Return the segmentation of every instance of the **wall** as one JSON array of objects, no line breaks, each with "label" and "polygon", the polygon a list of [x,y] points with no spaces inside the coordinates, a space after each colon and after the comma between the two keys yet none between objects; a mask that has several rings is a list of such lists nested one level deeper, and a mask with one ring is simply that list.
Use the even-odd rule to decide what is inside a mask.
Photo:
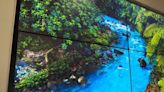
[{"label": "wall", "polygon": [[[9,71],[10,60],[11,52],[12,40],[13,32],[14,22],[15,14],[16,4],[16,0],[0,0],[0,92],[7,92],[8,77]],[[163,0],[155,1],[156,0],[137,0],[140,1],[145,1],[142,3],[147,4],[151,4],[151,6],[155,7],[159,10],[162,11],[160,10],[164,11],[164,7],[162,7],[162,5],[164,2]],[[160,1],[160,3],[158,2]]]},{"label": "wall", "polygon": [[13,30],[14,22],[15,12],[16,4],[16,0],[0,0],[0,92],[7,92],[8,77],[9,71],[10,60],[11,50],[12,40]]}]

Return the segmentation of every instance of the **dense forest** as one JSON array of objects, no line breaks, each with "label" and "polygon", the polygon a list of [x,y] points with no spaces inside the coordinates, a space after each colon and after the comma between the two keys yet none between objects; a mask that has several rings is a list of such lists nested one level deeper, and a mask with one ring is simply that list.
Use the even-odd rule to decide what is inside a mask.
[{"label": "dense forest", "polygon": [[[88,0],[41,0],[43,1],[35,0],[22,0],[19,19],[20,19],[19,26],[18,30],[24,32],[24,31],[29,32],[45,35],[45,38],[38,35],[27,34],[19,32],[19,38],[17,50],[17,65],[16,69],[20,70],[16,73],[21,74],[16,76],[15,87],[17,91],[21,91],[25,92],[30,90],[34,91],[41,90],[45,92],[50,89],[50,85],[54,85],[59,86],[59,83],[74,85],[77,84],[83,84],[85,81],[85,75],[95,70],[103,63],[105,63],[105,60],[98,59],[101,57],[101,53],[97,52],[97,50],[104,50],[110,48],[106,46],[101,46],[97,44],[107,45],[111,44],[115,42],[117,38],[116,34],[112,32],[104,26],[99,24],[98,20],[100,19],[100,11],[94,4],[94,3]],[[18,67],[23,64],[26,63],[28,67],[26,68]],[[64,79],[70,76],[74,78],[70,80]],[[74,41],[73,40],[83,41],[83,43]],[[78,77],[78,81],[75,80],[74,77]],[[113,59],[112,55],[109,59]],[[63,39],[57,39],[61,37]]]},{"label": "dense forest", "polygon": [[[99,51],[110,49],[109,45],[117,42],[117,35],[114,31],[113,33],[110,28],[100,24],[99,20],[101,20],[103,15],[111,16],[130,25],[140,33],[146,41],[147,45],[146,52],[147,57],[150,59],[150,63],[157,63],[153,70],[151,74],[151,83],[147,86],[147,90],[152,87],[160,87],[161,92],[164,92],[164,25],[164,16],[157,14],[153,12],[140,7],[125,0],[21,0],[18,31],[19,31],[18,43],[17,50],[17,58],[16,69],[19,70],[15,79],[15,90],[19,92],[37,91],[41,91],[46,92],[50,90],[52,85],[56,86],[55,90],[59,87],[61,83],[65,85],[83,85],[87,80],[85,77],[88,73],[93,72],[99,68],[103,64],[107,63],[106,60],[112,60],[115,58],[109,53],[107,59],[103,59],[102,55]],[[120,51],[115,49],[115,53],[119,55],[124,54]],[[69,80],[66,78],[70,77]],[[29,32],[27,33],[22,33],[24,32]],[[25,66],[27,68],[22,68]]]}]

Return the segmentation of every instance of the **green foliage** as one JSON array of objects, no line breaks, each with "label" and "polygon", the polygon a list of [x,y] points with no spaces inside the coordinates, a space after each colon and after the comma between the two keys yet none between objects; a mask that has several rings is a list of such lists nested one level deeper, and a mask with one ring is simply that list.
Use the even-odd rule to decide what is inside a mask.
[{"label": "green foliage", "polygon": [[152,45],[150,41],[147,45],[146,52],[148,52],[147,55],[149,57],[151,57],[155,51],[156,50],[156,46]]},{"label": "green foliage", "polygon": [[123,10],[127,7],[127,3],[126,0],[93,0],[94,2],[97,6],[102,12],[111,16],[119,18],[119,19],[124,18],[126,17],[124,16],[126,16],[128,11]]},{"label": "green foliage", "polygon": [[62,50],[63,49],[67,49],[68,47],[68,46],[72,45],[73,41],[72,43],[72,40],[65,40],[61,45]]},{"label": "green foliage", "polygon": [[[104,31],[107,29],[105,28],[100,26],[99,21],[100,12],[101,12],[94,3],[93,1],[87,0],[41,0],[43,1],[38,0],[32,1],[34,0],[23,0],[21,3],[21,7],[20,18],[20,22],[19,29],[25,31],[32,31],[37,32],[35,31],[42,32],[48,34],[54,37],[58,37],[59,36],[64,38],[68,38],[81,40],[94,42],[104,44],[110,44],[108,40],[112,39],[113,35],[108,36],[105,32],[101,32],[99,31]],[[65,49],[72,43],[66,41],[60,45],[64,49]]]},{"label": "green foliage", "polygon": [[[69,35],[73,35],[73,34],[83,30],[80,29],[89,29],[93,27],[91,26],[96,26],[94,23],[96,22],[96,18],[99,14],[98,15],[99,11],[93,3],[94,2],[92,2],[88,0],[79,0],[81,1],[75,0],[60,0],[56,1],[50,0],[41,0],[43,1],[37,0],[33,1],[29,0],[30,1],[23,0],[25,1],[22,1],[21,9],[22,13],[21,11],[20,21],[23,22],[20,24],[27,24],[25,25],[20,25],[20,29],[24,30],[28,30],[23,28],[27,27],[32,30],[37,31],[46,31],[52,35],[59,33],[63,33],[63,35],[67,34],[67,38]],[[27,19],[30,18],[31,19],[27,22],[28,21],[22,21]],[[32,7],[29,7],[30,6]]]},{"label": "green foliage", "polygon": [[[104,13],[117,18],[118,19],[126,21],[131,25],[133,25],[143,36],[146,39],[147,43],[147,47],[146,52],[148,52],[147,55],[150,58],[148,59],[152,59],[153,56],[156,55],[157,67],[159,67],[157,70],[159,74],[163,72],[161,68],[162,67],[164,67],[164,60],[163,56],[164,48],[164,29],[163,25],[164,21],[164,16],[158,14],[151,11],[145,9],[141,7],[131,3],[126,0],[94,0],[96,5],[97,5],[99,9],[103,11]],[[158,84],[161,86],[161,92],[164,92],[164,86],[163,78],[160,77],[161,79]],[[155,79],[159,79],[157,75]],[[154,80],[157,81],[159,80]]]},{"label": "green foliage", "polygon": [[101,53],[99,52],[95,52],[95,56],[98,57],[102,56],[101,55]]},{"label": "green foliage", "polygon": [[60,76],[60,75],[65,73],[70,70],[69,62],[66,61],[69,59],[64,58],[60,58],[60,59],[53,62],[49,65],[49,73],[53,75]]},{"label": "green foliage", "polygon": [[90,47],[95,50],[100,50],[101,48],[101,46],[96,44],[91,44]]},{"label": "green foliage", "polygon": [[145,38],[149,38],[147,48],[147,52],[152,52],[147,54],[150,58],[153,54],[154,53],[156,52],[154,51],[162,50],[163,48],[162,43],[163,45],[162,38],[163,40],[163,35],[164,29],[163,31],[163,26],[157,26],[156,24],[152,24],[148,26],[144,31],[144,36]]},{"label": "green foliage", "polygon": [[156,33],[151,40],[151,45],[156,46],[157,46],[160,40],[160,34],[158,33]]},{"label": "green foliage", "polygon": [[64,44],[61,44],[61,48],[63,49],[67,49],[68,45],[66,43],[62,43]]},{"label": "green foliage", "polygon": [[35,51],[44,50],[48,49],[52,47],[52,43],[48,43],[45,39],[35,35],[29,35],[31,36],[28,35],[20,34],[17,48],[17,59],[19,59],[23,57],[21,56],[24,50],[29,49],[27,50]]},{"label": "green foliage", "polygon": [[38,86],[38,85],[42,85],[48,81],[47,77],[48,79],[48,71],[47,70],[43,70],[37,73],[32,74],[34,75],[27,76],[25,77],[17,83],[16,84],[15,88],[17,89],[30,88],[34,88]]},{"label": "green foliage", "polygon": [[156,60],[158,64],[157,65],[159,66],[163,66],[164,68],[164,55],[157,55],[157,56]]},{"label": "green foliage", "polygon": [[162,78],[159,82],[158,80],[158,84],[161,88],[160,87],[160,92],[164,92],[164,78]]},{"label": "green foliage", "polygon": [[152,24],[148,26],[144,31],[144,37],[149,38],[147,37],[152,37],[155,33],[156,32],[158,31],[158,26],[156,24]]},{"label": "green foliage", "polygon": [[141,34],[143,31],[143,27],[142,23],[138,22],[137,21],[136,27]]}]

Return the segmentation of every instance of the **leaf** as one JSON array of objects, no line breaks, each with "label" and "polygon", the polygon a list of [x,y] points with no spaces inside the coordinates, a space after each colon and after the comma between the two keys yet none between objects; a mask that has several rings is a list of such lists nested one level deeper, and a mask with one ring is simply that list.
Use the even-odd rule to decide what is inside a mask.
[{"label": "leaf", "polygon": [[157,25],[156,24],[152,24],[148,26],[144,31],[144,37],[148,37],[146,38],[151,37],[159,30]]},{"label": "leaf", "polygon": [[163,78],[159,80],[158,83],[158,84],[161,88],[160,87],[160,92],[164,92],[164,78]]},{"label": "leaf", "polygon": [[66,40],[66,44],[71,45],[72,43],[72,41],[70,40]]},{"label": "leaf", "polygon": [[153,46],[157,46],[159,42],[161,37],[160,38],[160,33],[158,32],[157,31],[151,40],[151,45]]},{"label": "leaf", "polygon": [[67,45],[68,46],[66,43],[62,43],[64,44],[61,44],[61,48],[63,49],[67,49]]},{"label": "leaf", "polygon": [[137,28],[140,33],[143,31],[143,27],[141,22],[137,22]]}]

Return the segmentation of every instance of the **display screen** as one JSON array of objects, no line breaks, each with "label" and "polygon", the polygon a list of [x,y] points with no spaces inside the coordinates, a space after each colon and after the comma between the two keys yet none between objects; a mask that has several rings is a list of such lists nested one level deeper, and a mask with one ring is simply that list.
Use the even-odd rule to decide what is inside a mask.
[{"label": "display screen", "polygon": [[10,85],[8,90],[12,92],[163,92],[164,90],[164,20],[164,16],[132,3],[126,0],[20,0],[18,3],[19,8],[17,12],[17,18],[14,32],[17,33],[17,39],[13,41],[15,47],[13,51],[16,51],[12,61],[10,75]]}]

